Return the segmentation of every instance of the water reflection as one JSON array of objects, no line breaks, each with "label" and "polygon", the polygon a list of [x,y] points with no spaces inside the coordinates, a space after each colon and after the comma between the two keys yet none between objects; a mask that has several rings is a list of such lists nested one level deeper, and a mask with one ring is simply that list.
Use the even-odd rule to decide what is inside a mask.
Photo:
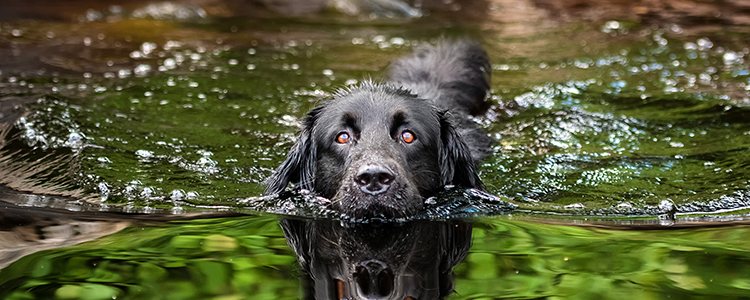
[{"label": "water reflection", "polygon": [[459,221],[445,222],[413,222],[402,224],[342,226],[340,222],[325,220],[308,220],[286,219],[281,222],[285,235],[297,256],[304,274],[302,279],[306,298],[313,299],[436,299],[446,297],[453,289],[453,267],[464,259],[470,247],[471,241],[471,224]]},{"label": "water reflection", "polygon": [[131,223],[123,219],[107,219],[103,217],[81,216],[72,212],[42,208],[31,209],[13,205],[0,201],[0,270],[27,255],[45,250],[60,248],[94,240],[117,232],[127,227]]}]

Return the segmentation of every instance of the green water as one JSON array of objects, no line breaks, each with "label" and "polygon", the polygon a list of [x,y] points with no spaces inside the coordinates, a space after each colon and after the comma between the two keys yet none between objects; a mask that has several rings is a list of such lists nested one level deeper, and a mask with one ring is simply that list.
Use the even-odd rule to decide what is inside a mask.
[{"label": "green water", "polygon": [[[670,18],[671,13],[655,11],[656,18],[586,8],[567,8],[568,18],[549,17],[558,12],[543,6],[516,7],[501,3],[477,1],[463,7],[466,17],[440,10],[416,19],[364,18],[331,12],[299,17],[226,15],[156,19],[139,17],[137,3],[117,8],[100,3],[71,5],[62,9],[15,5],[0,17],[0,183],[18,192],[1,193],[4,201],[26,207],[53,207],[75,211],[167,214],[249,212],[243,199],[258,199],[264,182],[292,145],[300,117],[339,88],[366,78],[380,79],[389,62],[417,46],[444,37],[470,37],[480,42],[489,52],[493,68],[491,110],[475,120],[496,140],[490,156],[479,168],[488,192],[518,207],[514,215],[536,217],[519,221],[507,216],[484,216],[473,225],[472,246],[464,260],[455,267],[455,298],[628,297],[745,296],[750,280],[744,267],[746,227],[663,230],[603,230],[543,224],[537,218],[570,224],[601,222],[608,224],[674,224],[656,216],[676,211],[677,223],[746,221],[750,198],[750,27],[742,21],[742,9],[711,19]],[[80,245],[60,243],[57,247],[25,246],[29,254],[0,269],[0,295],[15,298],[158,298],[169,290],[169,298],[296,298],[300,288],[295,258],[273,216],[130,224],[125,216],[122,232],[106,227]],[[0,233],[12,234],[2,245],[15,249],[21,225],[9,224]],[[488,215],[507,210],[478,210]],[[78,222],[76,218],[65,218],[57,223]],[[51,228],[46,222],[31,228]]]},{"label": "green water", "polygon": [[[750,291],[749,269],[750,253],[746,240],[749,233],[746,227],[657,231],[626,231],[549,225],[498,218],[480,220],[473,225],[473,244],[467,257],[455,269],[455,299],[537,298],[541,297],[603,299],[638,299],[685,298],[691,296],[710,298],[747,296]],[[77,246],[32,254],[0,271],[0,283],[3,287],[2,295],[10,299],[55,298],[62,299],[158,298],[169,299],[293,299],[299,296],[297,263],[274,217],[247,217],[176,222],[154,226],[132,226],[119,233]]]}]

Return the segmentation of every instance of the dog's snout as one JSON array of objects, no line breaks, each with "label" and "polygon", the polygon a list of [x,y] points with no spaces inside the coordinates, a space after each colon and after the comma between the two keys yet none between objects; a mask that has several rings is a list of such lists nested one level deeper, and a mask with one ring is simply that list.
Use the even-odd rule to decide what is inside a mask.
[{"label": "dog's snout", "polygon": [[372,260],[364,261],[358,264],[353,275],[360,292],[365,296],[372,297],[386,297],[393,291],[395,278],[393,273],[389,267],[384,263],[378,260]]},{"label": "dog's snout", "polygon": [[366,165],[361,167],[360,167],[355,177],[355,182],[360,186],[360,190],[368,194],[377,195],[386,191],[396,177],[391,171],[381,166],[373,165]]}]

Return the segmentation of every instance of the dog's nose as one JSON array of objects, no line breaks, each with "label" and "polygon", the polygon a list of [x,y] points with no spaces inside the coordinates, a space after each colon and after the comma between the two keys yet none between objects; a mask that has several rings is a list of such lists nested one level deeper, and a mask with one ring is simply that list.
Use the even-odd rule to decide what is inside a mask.
[{"label": "dog's nose", "polygon": [[361,293],[368,298],[373,297],[381,298],[390,295],[394,288],[394,281],[395,277],[389,267],[384,263],[375,259],[361,262],[357,264],[353,275],[357,285]]},{"label": "dog's nose", "polygon": [[360,190],[368,194],[377,195],[386,191],[395,178],[395,175],[387,169],[383,167],[375,165],[367,165],[360,167],[355,177],[355,182],[360,186]]}]

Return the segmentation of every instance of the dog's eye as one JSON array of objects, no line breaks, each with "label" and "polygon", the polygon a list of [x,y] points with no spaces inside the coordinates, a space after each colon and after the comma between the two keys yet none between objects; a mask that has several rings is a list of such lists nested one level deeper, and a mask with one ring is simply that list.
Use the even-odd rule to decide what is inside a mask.
[{"label": "dog's eye", "polygon": [[337,135],[336,140],[336,142],[340,144],[345,144],[350,142],[351,141],[351,137],[349,133],[347,132],[341,132]]},{"label": "dog's eye", "polygon": [[408,130],[404,130],[401,134],[401,137],[402,141],[408,144],[409,144],[413,143],[416,139],[416,137],[414,133]]}]

